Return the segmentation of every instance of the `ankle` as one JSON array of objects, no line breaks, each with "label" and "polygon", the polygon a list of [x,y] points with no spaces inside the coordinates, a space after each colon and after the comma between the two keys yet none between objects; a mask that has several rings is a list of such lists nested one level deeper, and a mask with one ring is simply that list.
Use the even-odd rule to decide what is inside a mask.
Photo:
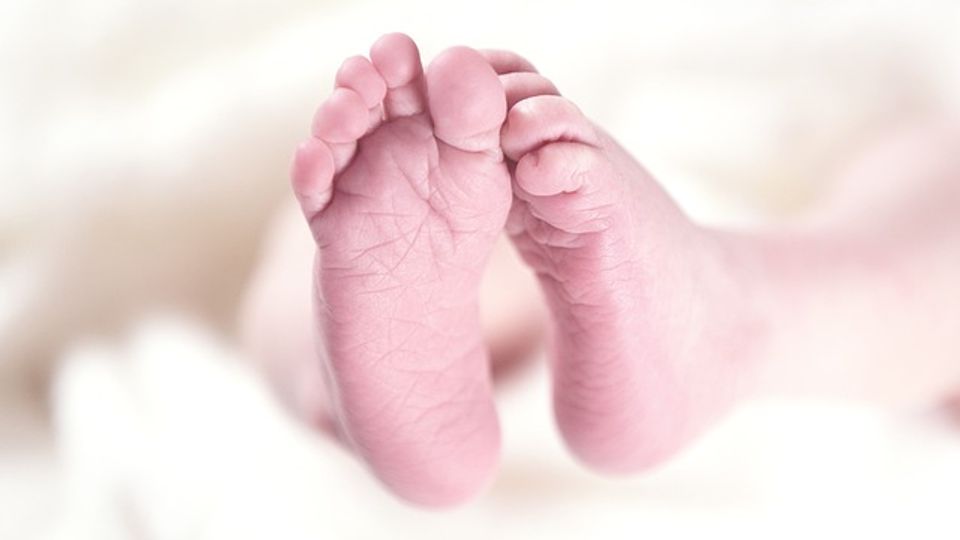
[{"label": "ankle", "polygon": [[775,265],[771,263],[772,253],[767,239],[754,235],[719,229],[699,229],[703,247],[697,280],[710,284],[708,306],[704,326],[714,328],[714,335],[722,336],[727,345],[718,349],[721,356],[716,360],[735,364],[737,377],[732,383],[731,393],[737,396],[754,393],[762,388],[765,368],[771,357],[778,329],[778,280],[773,277]]}]

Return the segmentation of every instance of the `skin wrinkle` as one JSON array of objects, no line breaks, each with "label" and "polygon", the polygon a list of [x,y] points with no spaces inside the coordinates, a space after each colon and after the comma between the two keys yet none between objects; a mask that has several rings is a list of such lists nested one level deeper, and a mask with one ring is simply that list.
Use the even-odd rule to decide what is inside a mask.
[{"label": "skin wrinkle", "polygon": [[[571,103],[553,95],[548,99],[531,98],[516,106],[504,131],[504,147],[524,145],[513,196],[509,193],[502,163],[490,164],[487,155],[464,156],[434,139],[426,115],[400,126],[387,122],[365,141],[358,155],[374,178],[359,178],[349,170],[336,180],[350,183],[373,198],[341,197],[331,222],[352,246],[365,246],[352,265],[359,273],[373,272],[373,278],[349,278],[349,270],[330,278],[348,278],[328,286],[329,301],[352,313],[333,338],[334,346],[384,332],[386,336],[363,347],[365,358],[375,358],[380,368],[369,373],[339,357],[346,387],[343,393],[361,413],[394,407],[372,421],[383,430],[363,434],[373,423],[355,428],[365,436],[370,464],[393,487],[420,496],[431,488],[390,483],[401,477],[411,482],[419,475],[436,482],[439,476],[456,470],[457,460],[483,453],[483,468],[494,462],[487,447],[471,448],[474,433],[488,444],[495,440],[495,421],[490,417],[489,380],[478,377],[485,355],[478,337],[475,296],[478,268],[489,257],[489,245],[514,197],[516,214],[510,225],[523,229],[512,236],[542,282],[557,324],[556,406],[561,428],[570,446],[587,463],[610,471],[645,468],[673,450],[728,404],[725,387],[734,376],[728,357],[751,353],[737,344],[743,330],[740,312],[724,313],[740,291],[731,291],[730,270],[707,255],[695,256],[701,239],[646,171],[603,135],[589,140],[596,131]],[[362,217],[363,208],[425,204],[426,215],[407,219]],[[371,283],[404,283],[394,292],[376,294],[361,306],[342,287],[371,288]],[[550,171],[569,175],[561,180],[581,188],[541,197],[525,192],[548,193],[560,184]],[[398,451],[391,453],[371,438],[387,435],[397,439]],[[341,257],[347,252],[330,249],[330,267],[350,266]],[[449,139],[459,140],[483,130],[471,124]],[[701,323],[714,315],[727,322],[717,329]],[[378,247],[370,238],[398,240]],[[399,94],[386,98],[402,109]],[[434,490],[457,489],[448,485],[433,485]],[[595,144],[577,144],[577,136]]]},{"label": "skin wrinkle", "polygon": [[482,154],[490,156],[503,155],[497,140],[495,148],[488,147],[484,149],[476,151],[465,149],[463,144],[456,144],[477,139],[481,140],[494,138],[493,135],[499,135],[501,128],[499,125],[493,128],[480,128],[475,132],[465,135],[457,136],[455,143],[445,139],[438,140],[439,144],[443,144],[462,152],[467,152],[477,154]]},{"label": "skin wrinkle", "polygon": [[[575,381],[565,381],[564,388],[570,388],[570,392],[554,393],[555,407],[566,415],[579,418],[581,422],[594,428],[601,427],[607,423],[598,421],[606,416],[611,419],[615,419],[607,405],[589,398],[595,393],[595,389],[580,393],[576,392]],[[592,443],[602,443],[602,438],[597,429],[591,429],[590,437]],[[622,437],[622,433],[612,430],[606,430],[600,429],[600,433],[607,431],[611,437]],[[634,420],[642,421],[642,415],[637,411],[631,411],[630,415],[637,415]],[[598,390],[604,392],[609,392],[614,389],[603,387]]]},{"label": "skin wrinkle", "polygon": [[[634,409],[629,411],[615,407],[611,407],[611,403],[617,403],[622,401],[621,397],[622,385],[591,388],[577,388],[573,380],[564,380],[564,388],[570,387],[570,391],[554,395],[555,407],[565,414],[573,417],[579,422],[583,422],[590,432],[591,443],[597,443],[604,432],[613,437],[617,437],[620,430],[629,428],[613,428],[609,426],[624,423],[620,420],[627,420],[626,424],[641,423],[646,415],[644,411]],[[597,392],[602,392],[609,397],[609,401],[601,401],[590,398]]]},{"label": "skin wrinkle", "polygon": [[356,254],[348,259],[353,262],[360,260],[366,255],[379,248],[390,246],[401,241],[402,240],[407,241],[408,245],[413,245],[408,239],[405,234],[402,233],[401,235],[384,241],[378,242],[370,246],[366,246],[359,249]]},{"label": "skin wrinkle", "polygon": [[[401,393],[396,393],[385,400],[365,414],[362,414],[362,409],[353,407],[349,409],[349,415],[351,423],[355,423],[359,426],[364,426],[380,436],[385,437],[390,433],[384,430],[384,426],[389,426],[396,413],[406,401],[407,395],[412,391],[412,387],[409,387]],[[388,384],[383,379],[379,378],[376,380],[382,385]],[[355,432],[359,428],[354,428]]]},{"label": "skin wrinkle", "polygon": [[[699,321],[708,315],[698,306],[719,305],[715,300],[725,297],[722,267],[698,263],[690,250],[680,249],[691,236],[683,216],[652,181],[647,173],[604,136],[600,145],[563,146],[551,151],[550,145],[573,134],[590,131],[586,119],[569,117],[572,106],[565,106],[560,125],[548,126],[554,120],[547,104],[562,99],[553,97],[548,101],[524,101],[511,112],[504,139],[524,142],[526,155],[512,156],[529,165],[516,168],[515,195],[522,230],[511,235],[527,262],[533,266],[549,299],[557,325],[555,404],[564,436],[578,455],[590,464],[618,469],[642,467],[680,444],[700,421],[691,417],[690,398],[712,403],[720,393],[710,386],[724,386],[715,367],[728,360],[703,344],[731,342],[732,328],[708,333]],[[549,192],[537,188],[537,183],[553,182],[549,170],[569,175],[564,181],[580,184],[580,189],[549,196],[535,196],[526,191]],[[699,371],[696,367],[705,366],[706,376],[680,382],[681,370]],[[652,414],[666,407],[671,422],[665,423]],[[677,287],[688,273],[697,283],[685,289]],[[679,340],[669,338],[681,328],[693,330]],[[606,433],[610,440],[596,440],[600,433]],[[670,395],[670,404],[657,400]],[[715,271],[708,275],[706,265]]]},{"label": "skin wrinkle", "polygon": [[[439,398],[435,388],[431,388],[427,391],[417,391],[417,388],[424,379],[420,378],[412,385],[412,391],[406,396],[409,400],[414,396],[421,398],[427,398],[425,404],[412,405],[406,402],[401,404],[401,408],[420,411],[417,415],[409,417],[402,425],[413,426],[431,431],[436,437],[437,429],[441,424],[436,422],[426,422],[428,416],[436,415],[442,418],[450,416],[450,411],[461,411],[470,410],[472,407],[450,407],[450,405],[479,403],[475,400],[458,399],[454,396],[463,396],[462,392],[454,391]],[[455,416],[453,420],[461,420],[460,416]],[[458,439],[454,442],[462,442],[462,439]]]},{"label": "skin wrinkle", "polygon": [[[418,392],[417,387],[423,383],[423,378],[413,378],[399,403],[390,410],[422,410],[419,414],[404,421],[396,424],[395,428],[386,433],[380,433],[380,436],[388,438],[392,435],[411,427],[419,431],[432,424],[424,422],[424,418],[429,414],[439,411],[448,411],[452,409],[448,405],[457,403],[466,404],[472,403],[465,400],[457,400],[444,396],[438,396],[435,391]],[[431,398],[432,404],[426,405],[415,405],[410,402],[414,395]],[[436,427],[433,427],[434,435],[430,440],[435,443],[439,441],[436,436]],[[372,418],[378,418],[382,416],[380,411]],[[462,392],[454,392],[453,395],[462,395]],[[439,372],[435,371],[428,373],[443,373],[443,369]],[[384,408],[389,407],[393,403],[387,403]],[[462,441],[461,437],[453,442]]]},{"label": "skin wrinkle", "polygon": [[[614,368],[624,359],[611,354],[605,361],[600,355],[594,355],[581,362],[569,364],[569,372],[572,376],[568,379],[573,386],[582,390],[602,390],[613,387],[618,383],[622,381],[622,375]],[[597,399],[598,404],[603,402]]]},{"label": "skin wrinkle", "polygon": [[[462,418],[456,418],[437,426],[434,431],[433,439],[439,447],[447,446],[451,452],[462,452],[462,441],[473,439],[482,433],[480,425],[476,423],[464,422]],[[474,401],[459,400],[452,403],[465,406],[461,409],[469,410],[477,406],[481,406],[482,402],[474,400]],[[464,431],[461,427],[472,424],[473,426]],[[449,441],[446,444],[442,441]]]},{"label": "skin wrinkle", "polygon": [[406,262],[408,257],[415,246],[417,241],[422,233],[426,220],[423,220],[417,228],[412,239],[408,241],[407,247],[399,257],[396,263],[389,267],[388,272],[392,275]]},{"label": "skin wrinkle", "polygon": [[[417,437],[432,444],[436,451],[429,456],[404,456],[402,462],[398,459],[395,467],[391,467],[391,474],[397,474],[414,475],[413,481],[422,479],[423,471],[429,471],[436,468],[437,463],[443,461],[454,461],[449,459],[444,459],[462,451],[460,444],[441,444],[428,434],[417,431]],[[410,422],[397,426],[398,431],[410,426],[421,427]],[[455,473],[455,471],[442,471],[446,473]],[[397,445],[402,448],[402,445]]]},{"label": "skin wrinkle", "polygon": [[[528,156],[535,160],[539,160],[539,150],[544,147],[552,143],[565,142],[582,144],[586,146],[599,149],[598,146],[588,141],[582,140],[577,134],[564,129],[554,136],[541,139],[535,146],[525,149],[521,153],[521,157],[516,160],[517,163],[524,157]],[[511,111],[510,118],[504,128],[508,130],[512,119],[515,126],[518,122],[512,118],[516,115],[519,117],[520,123],[535,123],[542,117],[549,117],[553,115],[549,114],[540,114],[539,112],[526,110],[533,100],[524,100],[517,103]],[[540,126],[526,128],[531,131],[537,131]]]},{"label": "skin wrinkle", "polygon": [[[419,349],[413,350],[408,350],[403,348],[404,343],[386,346],[387,351],[382,354],[375,362],[374,368],[391,358],[390,357],[395,356],[399,353],[418,354],[423,351]],[[440,366],[433,368],[425,368],[422,370],[415,370],[412,368],[401,370],[396,369],[394,366],[390,366],[389,372],[394,373],[401,373],[405,372],[416,375],[423,374],[441,373],[450,368],[454,364],[449,364],[445,366]],[[382,383],[386,385],[390,385],[385,378],[381,378]],[[375,369],[373,373],[385,373],[380,369]],[[438,350],[444,346],[438,345]],[[468,350],[468,355],[473,353]],[[417,379],[411,379],[416,381]]]}]

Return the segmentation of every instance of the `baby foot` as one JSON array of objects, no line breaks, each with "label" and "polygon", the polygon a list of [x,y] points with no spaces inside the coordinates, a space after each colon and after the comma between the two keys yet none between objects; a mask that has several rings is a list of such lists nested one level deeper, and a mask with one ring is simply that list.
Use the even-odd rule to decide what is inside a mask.
[{"label": "baby foot", "polygon": [[752,340],[749,307],[733,250],[713,234],[690,222],[643,167],[582,115],[575,105],[557,94],[553,86],[524,62],[499,52],[488,58],[501,75],[510,108],[502,133],[502,148],[515,167],[513,178],[515,200],[506,228],[525,260],[535,269],[551,310],[554,326],[551,346],[555,411],[562,434],[573,452],[586,463],[602,470],[621,472],[646,468],[669,456],[728,407],[740,391]]},{"label": "baby foot", "polygon": [[416,45],[405,35],[393,34],[383,37],[371,48],[370,61],[361,57],[348,58],[337,75],[337,88],[316,114],[312,137],[299,148],[293,170],[293,187],[316,241],[315,304],[323,357],[342,434],[382,481],[407,500],[430,505],[452,504],[474,494],[489,481],[498,459],[499,429],[492,401],[487,356],[481,336],[477,299],[482,270],[506,219],[512,198],[509,177],[499,145],[499,132],[506,113],[505,94],[495,72],[477,51],[461,47],[445,50],[423,73]]}]

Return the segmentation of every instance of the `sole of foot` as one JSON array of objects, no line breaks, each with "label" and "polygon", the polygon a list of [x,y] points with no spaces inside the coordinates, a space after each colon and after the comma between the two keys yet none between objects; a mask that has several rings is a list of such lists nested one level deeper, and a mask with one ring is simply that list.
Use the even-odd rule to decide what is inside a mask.
[{"label": "sole of foot", "polygon": [[598,470],[619,473],[646,469],[673,455],[728,408],[741,393],[748,370],[744,363],[759,327],[752,324],[745,296],[749,277],[732,261],[737,255],[716,235],[691,223],[648,172],[606,134],[592,124],[573,103],[559,95],[554,86],[521,57],[498,52],[489,58],[500,74],[510,107],[502,135],[502,145],[513,171],[514,202],[506,229],[525,260],[536,272],[552,314],[551,362],[554,381],[554,406],[559,427],[570,449],[586,464]]},{"label": "sole of foot", "polygon": [[337,88],[315,115],[312,137],[299,147],[293,168],[293,188],[316,241],[315,302],[321,357],[341,434],[386,485],[406,500],[429,506],[453,505],[474,496],[491,481],[499,456],[499,427],[492,400],[488,358],[479,321],[478,296],[482,272],[506,219],[512,198],[509,177],[500,147],[499,133],[506,113],[505,93],[492,67],[478,52],[461,46],[446,50],[423,71],[415,43],[403,34],[389,34],[371,48],[370,58],[350,57],[337,74]]}]

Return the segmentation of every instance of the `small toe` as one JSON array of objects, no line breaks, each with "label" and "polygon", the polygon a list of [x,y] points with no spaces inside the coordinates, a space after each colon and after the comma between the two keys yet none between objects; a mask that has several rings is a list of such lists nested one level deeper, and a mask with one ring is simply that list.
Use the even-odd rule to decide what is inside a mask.
[{"label": "small toe", "polygon": [[508,110],[511,109],[519,102],[526,99],[542,95],[551,95],[558,96],[559,92],[554,84],[548,79],[536,73],[528,72],[515,72],[500,75],[500,79],[505,91]]},{"label": "small toe", "polygon": [[524,155],[547,143],[558,141],[578,142],[590,145],[599,144],[599,138],[591,123],[572,102],[559,96],[545,95],[522,100],[511,108],[503,128],[501,142],[504,152],[510,159],[517,161]]},{"label": "small toe", "polygon": [[394,118],[419,114],[425,110],[426,102],[423,92],[423,70],[418,49],[412,38],[400,33],[392,33],[382,37],[371,47],[370,56],[373,64],[385,83],[387,88],[384,100],[384,113],[387,118]]},{"label": "small toe", "polygon": [[514,192],[517,199],[527,203],[530,212],[557,229],[569,233],[581,234],[602,231],[610,226],[608,208],[624,197],[624,187],[607,156],[599,149],[579,143],[555,142],[544,146],[523,156],[516,166],[514,177]]},{"label": "small toe", "polygon": [[371,48],[370,56],[377,70],[383,78],[389,88],[396,88],[404,85],[412,81],[422,74],[419,51],[414,41],[407,35],[400,33],[393,33],[382,36]]},{"label": "small toe", "polygon": [[296,152],[291,171],[291,181],[294,192],[304,214],[311,221],[327,204],[331,199],[334,173],[334,160],[328,147],[322,141],[311,138],[301,144]]},{"label": "small toe", "polygon": [[369,122],[369,110],[364,101],[363,97],[355,91],[347,88],[336,88],[330,98],[319,107],[314,118],[312,131],[315,137],[331,143],[346,143],[355,141],[366,132]]},{"label": "small toe", "polygon": [[561,193],[571,193],[577,191],[602,162],[597,158],[595,150],[578,143],[554,143],[527,154],[517,163],[515,177],[518,184],[526,193],[539,197],[551,196]]},{"label": "small toe", "polygon": [[426,76],[430,111],[436,136],[451,146],[468,151],[499,150],[499,132],[506,115],[506,102],[503,88],[496,73],[487,61],[475,50],[464,47],[455,47],[445,51],[431,63]]},{"label": "small toe", "polygon": [[354,56],[344,61],[336,76],[336,86],[351,89],[360,95],[368,109],[378,106],[385,96],[387,88],[384,80],[369,60],[361,56]]},{"label": "small toe", "polygon": [[533,64],[523,57],[511,51],[492,49],[484,49],[478,51],[483,57],[499,75],[521,72],[529,72],[536,73],[537,71]]}]

